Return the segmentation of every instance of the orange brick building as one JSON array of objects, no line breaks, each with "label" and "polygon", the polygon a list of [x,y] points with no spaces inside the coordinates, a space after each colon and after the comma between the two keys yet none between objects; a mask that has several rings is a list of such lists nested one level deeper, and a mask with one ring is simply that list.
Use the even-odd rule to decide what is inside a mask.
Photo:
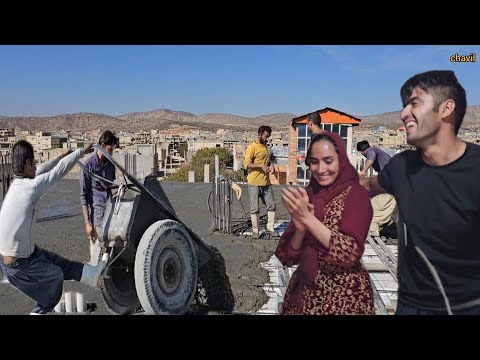
[{"label": "orange brick building", "polygon": [[[307,128],[307,114],[291,119],[288,136],[289,142],[289,154],[287,174],[287,182],[290,184],[303,185],[307,185],[310,177],[310,170],[301,164],[304,159],[310,142],[311,133]],[[322,121],[321,125],[324,130],[338,133],[344,140],[347,150],[347,154],[352,154],[352,127],[357,126],[361,123],[361,119],[334,109],[327,107],[316,112],[320,114]]]}]

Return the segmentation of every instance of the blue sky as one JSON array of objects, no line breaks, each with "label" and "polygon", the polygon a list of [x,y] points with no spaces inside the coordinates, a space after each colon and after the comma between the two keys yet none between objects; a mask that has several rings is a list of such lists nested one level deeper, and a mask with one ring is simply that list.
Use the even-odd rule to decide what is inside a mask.
[{"label": "blue sky", "polygon": [[[480,46],[404,46],[397,45],[379,46],[286,45],[224,46],[185,45],[171,46],[105,46],[0,46],[0,116],[45,116],[81,112],[92,112],[113,115],[162,109],[185,111],[199,115],[205,113],[227,113],[250,117],[275,113],[291,113],[299,115],[328,106],[358,116],[371,115],[401,110],[399,91],[402,84],[414,74],[428,70],[441,69],[454,70],[459,80],[466,90],[468,105],[480,105]],[[461,55],[476,53],[478,58],[476,63],[450,63],[450,56],[456,53]]]}]

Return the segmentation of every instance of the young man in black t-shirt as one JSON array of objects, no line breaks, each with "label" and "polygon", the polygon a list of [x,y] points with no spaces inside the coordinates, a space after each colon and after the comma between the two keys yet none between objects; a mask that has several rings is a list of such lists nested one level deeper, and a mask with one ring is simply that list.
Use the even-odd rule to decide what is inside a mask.
[{"label": "young man in black t-shirt", "polygon": [[373,195],[386,192],[394,195],[398,205],[400,217],[398,266],[399,296],[396,314],[480,314],[480,234],[477,226],[480,222],[480,188],[477,183],[480,178],[480,147],[460,140],[457,135],[466,111],[466,93],[452,71],[429,71],[410,78],[401,88],[403,107],[400,116],[406,128],[407,142],[418,150],[408,150],[394,156],[377,177],[362,179],[362,183]]}]

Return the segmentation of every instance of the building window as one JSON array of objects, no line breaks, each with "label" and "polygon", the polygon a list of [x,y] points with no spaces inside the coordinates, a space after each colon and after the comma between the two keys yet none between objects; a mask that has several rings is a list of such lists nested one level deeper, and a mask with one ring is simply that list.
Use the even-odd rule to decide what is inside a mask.
[{"label": "building window", "polygon": [[306,151],[307,152],[312,134],[308,129],[306,124],[297,124],[297,137],[298,135],[296,154],[297,152],[297,185],[304,185],[308,184],[308,180],[310,176],[310,172],[308,168],[305,164]]},{"label": "building window", "polygon": [[298,141],[298,151],[306,153],[307,149],[306,145],[307,141],[307,139],[305,138],[299,138]]}]

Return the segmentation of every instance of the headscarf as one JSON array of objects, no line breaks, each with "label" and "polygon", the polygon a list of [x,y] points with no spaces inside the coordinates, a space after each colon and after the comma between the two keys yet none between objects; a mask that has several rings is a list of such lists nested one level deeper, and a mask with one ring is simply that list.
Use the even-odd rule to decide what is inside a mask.
[{"label": "headscarf", "polygon": [[310,166],[310,161],[313,144],[327,137],[331,139],[334,143],[338,153],[339,163],[339,173],[334,183],[327,186],[321,186],[312,175],[310,181],[306,189],[311,203],[313,203],[312,199],[315,199],[315,214],[319,219],[323,220],[324,216],[324,209],[325,205],[347,188],[352,185],[359,185],[359,175],[349,160],[347,154],[344,142],[342,138],[338,134],[326,131],[317,134],[313,137],[309,147],[305,161],[306,165]]}]

